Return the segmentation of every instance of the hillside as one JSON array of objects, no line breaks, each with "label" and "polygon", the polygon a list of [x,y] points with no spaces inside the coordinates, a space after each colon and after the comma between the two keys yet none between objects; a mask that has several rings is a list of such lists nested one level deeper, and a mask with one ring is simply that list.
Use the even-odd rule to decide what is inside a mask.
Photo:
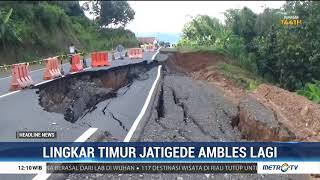
[{"label": "hillside", "polygon": [[98,50],[107,50],[111,49],[120,43],[128,47],[137,45],[137,41],[134,33],[128,30],[123,29],[112,29],[100,28],[98,24],[88,19],[83,12],[77,1],[47,2],[39,2],[13,1],[11,2],[0,2],[0,25],[4,30],[0,35],[1,40],[0,59],[0,64],[10,64],[20,62],[35,60],[54,55],[67,52],[70,43],[74,43],[78,49],[87,51]]},{"label": "hillside", "polygon": [[[225,20],[223,24],[217,18],[206,15],[201,15],[197,16],[185,24],[178,47],[182,49],[190,49],[194,51],[210,52],[217,52],[225,55],[232,59],[232,64],[248,71],[253,72],[255,76],[263,78],[267,82],[273,84],[281,88],[291,91],[295,91],[315,102],[320,103],[320,41],[320,27],[318,23],[320,19],[320,3],[315,1],[308,2],[288,1],[279,9],[274,9],[266,8],[260,13],[256,13],[246,6],[241,9],[230,9],[225,12]],[[250,87],[254,90],[260,82],[252,81]],[[287,15],[296,15],[293,17]]]}]

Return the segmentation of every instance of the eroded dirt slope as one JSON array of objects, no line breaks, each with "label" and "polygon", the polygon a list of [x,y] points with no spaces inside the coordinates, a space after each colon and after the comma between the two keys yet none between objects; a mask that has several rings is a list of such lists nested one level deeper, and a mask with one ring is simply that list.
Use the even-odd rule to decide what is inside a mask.
[{"label": "eroded dirt slope", "polygon": [[[218,70],[216,66],[219,61],[228,61],[221,56],[209,54],[202,56],[198,54],[194,55],[179,54],[177,55],[170,55],[170,58],[163,62],[163,71],[151,109],[150,113],[138,139],[140,141],[169,141],[173,142],[182,141],[192,142],[207,141],[236,141],[259,140],[290,140],[290,138],[295,137],[293,132],[278,121],[278,117],[274,111],[258,100],[254,101],[246,98],[246,91],[235,86],[233,80],[225,78]],[[63,176],[68,179],[161,179],[166,180],[177,179],[181,180],[188,179],[272,179],[308,179],[308,177],[303,175],[266,175],[244,174],[166,174],[161,173],[157,174],[73,174]],[[241,110],[240,105],[248,112],[241,117]],[[283,139],[278,139],[280,134]],[[256,117],[249,119],[247,117]]]},{"label": "eroded dirt slope", "polygon": [[200,80],[208,84],[213,84],[212,88],[220,89],[223,91],[224,97],[232,101],[239,109],[239,122],[238,127],[241,132],[243,138],[250,140],[261,141],[320,141],[320,105],[314,103],[303,97],[275,86],[264,84],[260,85],[255,92],[249,92],[244,89],[237,86],[235,80],[225,76],[218,67],[219,62],[227,63],[230,61],[223,56],[212,53],[177,53],[171,55],[167,64],[171,71],[181,72],[190,76],[196,80]]}]

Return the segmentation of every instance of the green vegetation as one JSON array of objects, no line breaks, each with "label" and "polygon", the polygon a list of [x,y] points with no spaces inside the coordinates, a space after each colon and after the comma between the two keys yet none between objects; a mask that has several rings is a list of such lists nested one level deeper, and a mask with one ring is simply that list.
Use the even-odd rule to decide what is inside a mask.
[{"label": "green vegetation", "polygon": [[[307,83],[312,81],[312,79],[320,79],[320,2],[312,1],[304,2],[294,1],[287,1],[281,9],[273,9],[265,8],[262,13],[256,14],[246,7],[240,10],[230,9],[225,14],[226,20],[224,24],[220,23],[217,19],[206,16],[197,16],[190,22],[186,24],[183,30],[181,39],[177,46],[184,48],[205,47],[222,53],[233,59],[233,65],[237,65],[261,77],[269,82],[274,83],[285,89],[292,90],[296,90],[311,87]],[[285,16],[297,16],[300,23],[296,24],[292,23],[288,25],[281,23],[283,19],[289,19]],[[252,89],[257,84],[252,83]]]},{"label": "green vegetation", "polygon": [[130,21],[134,18],[135,13],[134,11],[126,1],[89,1],[85,3],[84,2],[83,8],[91,14],[95,16],[95,19],[97,23],[101,26],[107,26],[111,24],[124,26]]},{"label": "green vegetation", "polygon": [[[18,62],[30,61],[67,52],[69,44],[72,43],[76,45],[76,47],[82,51],[107,50],[114,48],[118,43],[128,47],[136,46],[138,42],[133,32],[124,29],[126,24],[117,17],[112,23],[121,25],[116,28],[111,28],[106,26],[102,26],[96,21],[91,20],[86,17],[83,10],[78,1],[0,1],[0,64],[12,64]],[[134,13],[131,12],[130,17],[126,19],[126,23],[133,19]],[[111,8],[120,9],[116,5]],[[120,19],[126,17],[125,13]],[[99,13],[95,16],[100,17]]]},{"label": "green vegetation", "polygon": [[226,52],[222,50],[224,49],[218,49],[213,46],[197,46],[193,47],[187,46],[180,47],[182,46],[177,46],[179,47],[174,48],[178,51],[182,53],[196,53],[207,52],[212,53],[223,54]]},{"label": "green vegetation", "polygon": [[320,81],[318,81],[314,80],[314,83],[307,83],[305,87],[303,88],[305,89],[299,90],[296,92],[300,95],[302,95],[308,98],[308,99],[317,103],[320,103]]},{"label": "green vegetation", "polygon": [[218,64],[218,68],[223,75],[231,79],[235,80],[237,88],[238,87],[240,87],[247,90],[252,91],[256,89],[258,85],[259,85],[265,82],[265,80],[258,76],[254,73],[251,72],[246,69],[242,68],[238,66],[223,62],[222,62]]}]

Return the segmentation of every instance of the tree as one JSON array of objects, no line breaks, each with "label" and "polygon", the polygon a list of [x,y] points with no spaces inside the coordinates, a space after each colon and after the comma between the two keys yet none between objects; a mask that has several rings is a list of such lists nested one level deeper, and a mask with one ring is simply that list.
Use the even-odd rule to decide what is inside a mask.
[{"label": "tree", "polygon": [[88,1],[83,4],[81,8],[82,8],[83,12],[84,11],[90,12],[88,13],[93,16],[95,21],[96,17],[98,17],[100,13],[100,1],[96,1],[90,0],[92,1]]},{"label": "tree", "polygon": [[72,16],[84,16],[84,13],[78,1],[48,1],[48,3],[49,3],[57,5],[63,9],[67,15]]},{"label": "tree", "polygon": [[2,11],[0,11],[0,36],[1,42],[5,50],[6,48],[6,43],[11,41],[15,42],[19,41],[20,43],[21,39],[17,34],[16,30],[14,26],[10,21],[10,18],[12,14],[13,10],[12,7],[9,11],[9,12],[6,13]]},{"label": "tree", "polygon": [[[283,16],[282,12],[278,9],[274,9],[266,8],[262,13],[257,15],[255,27],[255,31],[258,36],[265,36],[271,31],[271,27],[276,28],[280,25],[279,23]],[[274,30],[276,30],[275,28]]]},{"label": "tree", "polygon": [[192,41],[196,42],[197,45],[204,45],[209,46],[214,44],[216,40],[220,37],[222,37],[223,31],[223,26],[219,21],[218,19],[209,17],[210,16],[204,15],[198,15],[190,22],[185,25],[182,32],[182,38],[186,40],[187,41]]},{"label": "tree", "polygon": [[246,7],[242,8],[244,9],[238,10],[229,10],[225,13],[227,26],[233,31],[233,33],[243,38],[244,38],[246,46],[247,51],[250,52],[254,51],[253,47],[252,42],[256,35],[255,29],[256,19],[256,14]]},{"label": "tree", "polygon": [[96,19],[100,26],[108,26],[112,24],[115,25],[119,25],[123,27],[124,27],[128,24],[127,23],[134,19],[135,12],[134,11],[126,1],[91,1],[83,4],[83,9],[96,17],[95,19]]},{"label": "tree", "polygon": [[164,46],[165,44],[165,42],[164,41],[160,41],[159,44],[159,46]]}]

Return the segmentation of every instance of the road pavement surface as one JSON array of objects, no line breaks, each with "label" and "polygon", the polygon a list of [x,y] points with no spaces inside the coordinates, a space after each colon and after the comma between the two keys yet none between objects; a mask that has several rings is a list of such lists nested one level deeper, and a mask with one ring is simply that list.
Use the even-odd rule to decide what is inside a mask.
[{"label": "road pavement surface", "polygon": [[[117,96],[99,102],[92,111],[90,111],[73,123],[68,122],[61,113],[45,111],[39,103],[39,94],[36,93],[37,89],[28,89],[0,98],[0,113],[2,114],[0,124],[1,129],[0,134],[1,141],[23,141],[16,138],[16,131],[23,130],[56,131],[58,136],[56,140],[42,140],[46,141],[75,141],[79,142],[90,141],[126,141],[130,134],[130,141],[187,141],[191,142],[200,141],[243,141],[238,130],[233,125],[237,119],[238,108],[225,99],[219,90],[202,82],[196,81],[187,75],[171,71],[165,66],[161,71],[161,66],[157,64],[133,79],[132,83],[126,84],[117,90]],[[181,180],[190,179],[302,179],[302,176],[275,175],[229,174],[166,174],[161,173],[157,174],[63,174],[41,175],[0,175],[0,179],[68,179],[72,180],[85,179],[161,179],[165,180],[177,179]],[[144,61],[142,60],[130,60],[126,59],[111,62],[114,67]],[[147,52],[143,55],[145,60],[151,61],[155,54]],[[158,54],[155,59],[162,62],[166,59],[166,55]],[[86,71],[95,71],[108,68],[103,67],[87,69]],[[39,70],[38,78],[40,83],[42,75]],[[140,113],[143,113],[143,117],[139,119]],[[146,101],[150,94],[152,98]],[[147,105],[145,112],[141,111]],[[139,123],[135,126],[137,119]]]},{"label": "road pavement surface", "polygon": [[[109,99],[98,104],[95,110],[85,115],[75,123],[71,123],[65,120],[63,114],[45,111],[39,104],[39,94],[37,94],[38,89],[25,89],[12,94],[7,94],[9,85],[11,78],[0,79],[0,83],[1,87],[0,91],[0,95],[5,95],[0,98],[0,110],[1,118],[0,125],[1,129],[0,134],[0,141],[7,142],[33,141],[37,142],[42,141],[48,142],[49,141],[107,141],[111,140],[123,141],[145,102],[146,97],[149,93],[151,87],[155,80],[158,73],[158,67],[154,67],[145,73],[148,78],[141,80],[136,80],[129,86],[124,86],[117,91],[118,97]],[[57,131],[57,139],[16,139],[16,131]],[[123,66],[129,64],[138,63],[146,60],[150,62],[155,52],[145,52],[143,59],[130,60],[129,58],[111,61],[112,66],[108,67],[89,68],[85,71],[95,71],[103,69],[108,69],[112,67]],[[36,175],[0,175],[0,179],[32,179]],[[34,81],[38,84],[42,82],[43,69],[30,72]],[[63,66],[65,71],[71,67],[68,63]]]}]

